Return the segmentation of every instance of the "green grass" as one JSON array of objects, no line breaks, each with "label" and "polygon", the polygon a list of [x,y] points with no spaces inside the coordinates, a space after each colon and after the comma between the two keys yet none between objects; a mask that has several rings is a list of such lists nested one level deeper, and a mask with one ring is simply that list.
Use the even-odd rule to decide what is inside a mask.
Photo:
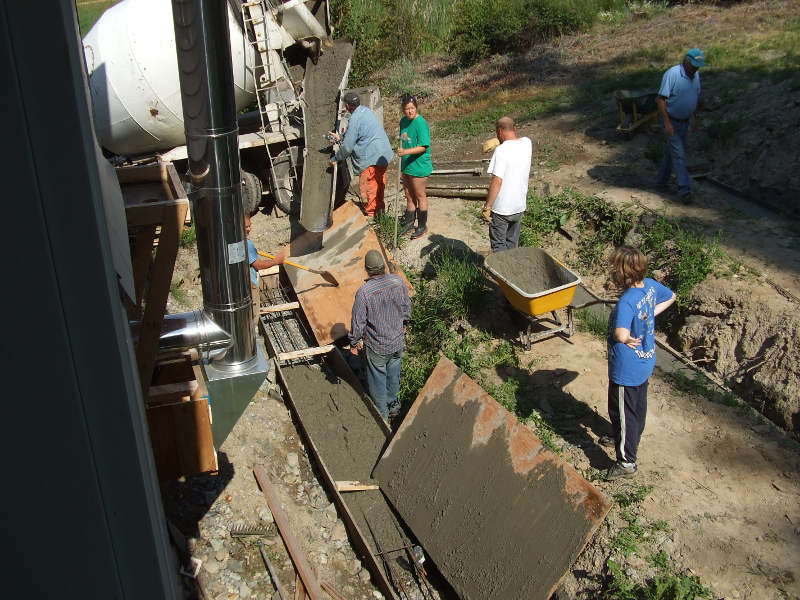
[{"label": "green grass", "polygon": [[184,281],[185,280],[181,279],[176,281],[172,281],[170,285],[170,294],[173,298],[178,304],[185,305],[187,300],[187,296],[186,292],[183,288]]},{"label": "green grass", "polygon": [[452,330],[451,324],[468,318],[480,309],[488,293],[487,280],[479,268],[475,257],[461,255],[446,247],[439,249],[430,262],[437,276],[431,280],[414,276],[410,277],[416,292],[412,302],[411,324],[403,363],[399,399],[406,409],[414,400],[438,361],[440,354],[444,354],[469,375],[474,377],[483,365],[481,355],[477,348],[487,340],[478,332],[471,332],[462,335]]},{"label": "green grass", "polygon": [[610,559],[606,563],[608,575],[603,596],[604,600],[686,600],[707,599],[712,597],[711,590],[702,585],[697,577],[675,572],[667,556],[657,558],[655,563],[651,562],[658,570],[657,576],[644,585],[632,582],[625,573],[623,567],[615,561]]},{"label": "green grass", "polygon": [[196,229],[194,223],[189,227],[184,227],[181,232],[179,243],[179,246],[183,248],[189,247],[195,243],[196,239]]},{"label": "green grass", "polygon": [[614,500],[620,507],[625,508],[629,507],[635,504],[639,504],[644,501],[652,490],[652,486],[640,485],[628,491],[620,492],[614,495]]},{"label": "green grass", "polygon": [[667,379],[676,391],[686,393],[697,395],[710,401],[733,407],[739,407],[742,403],[731,391],[721,389],[713,382],[701,372],[696,371],[691,378],[683,371],[675,371],[667,374]]},{"label": "green grass", "polygon": [[676,293],[678,305],[685,305],[689,300],[692,288],[704,280],[714,269],[716,260],[722,256],[717,239],[708,237],[692,228],[690,222],[659,216],[653,225],[641,228],[642,241],[641,249],[648,257],[649,272],[660,270],[667,272],[664,283]]},{"label": "green grass", "polygon": [[575,316],[577,319],[577,327],[578,331],[589,333],[604,340],[608,334],[608,320],[587,308],[576,311]]},{"label": "green grass", "polygon": [[[376,234],[386,248],[393,248],[395,225],[395,220],[393,215],[385,211],[378,214],[375,220],[374,227]],[[398,248],[402,248],[406,240],[405,237],[400,235],[400,230],[402,226],[400,215],[398,218],[398,235],[397,240]]]},{"label": "green grass", "polygon": [[106,9],[116,4],[119,0],[111,0],[107,1],[101,1],[88,3],[84,2],[76,2],[77,8],[79,27],[81,38],[87,33]]}]

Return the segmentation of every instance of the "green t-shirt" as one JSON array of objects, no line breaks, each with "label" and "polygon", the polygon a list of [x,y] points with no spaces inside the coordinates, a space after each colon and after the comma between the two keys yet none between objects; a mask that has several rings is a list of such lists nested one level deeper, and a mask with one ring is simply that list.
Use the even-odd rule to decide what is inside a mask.
[{"label": "green t-shirt", "polygon": [[423,145],[427,149],[421,154],[402,156],[402,173],[417,177],[428,177],[433,170],[432,166],[430,144],[430,132],[428,124],[422,116],[418,114],[412,121],[403,115],[400,122],[400,132],[403,148],[408,149]]}]

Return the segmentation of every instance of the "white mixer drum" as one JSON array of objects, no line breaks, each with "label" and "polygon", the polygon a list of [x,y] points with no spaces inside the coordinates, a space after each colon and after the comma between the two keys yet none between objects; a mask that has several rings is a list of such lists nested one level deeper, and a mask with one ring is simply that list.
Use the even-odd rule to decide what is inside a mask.
[{"label": "white mixer drum", "polygon": [[[167,0],[124,0],[106,11],[83,39],[96,131],[100,145],[116,154],[136,154],[168,149],[185,144],[183,117],[171,2]],[[241,110],[255,100],[255,86],[253,71],[255,60],[254,49],[249,45],[238,25],[238,18],[227,4],[237,111]]]}]

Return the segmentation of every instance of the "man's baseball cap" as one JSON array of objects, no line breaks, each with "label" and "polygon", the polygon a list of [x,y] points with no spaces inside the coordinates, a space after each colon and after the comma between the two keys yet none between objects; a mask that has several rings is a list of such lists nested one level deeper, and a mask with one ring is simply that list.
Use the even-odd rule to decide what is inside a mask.
[{"label": "man's baseball cap", "polygon": [[687,52],[686,57],[693,66],[698,68],[706,66],[704,53],[698,48],[692,48]]},{"label": "man's baseball cap", "polygon": [[351,91],[344,94],[343,99],[344,103],[353,106],[360,106],[360,99],[358,94]]},{"label": "man's baseball cap", "polygon": [[380,252],[376,250],[372,249],[366,253],[365,258],[365,269],[369,272],[374,272],[384,270],[385,267],[383,258]]}]

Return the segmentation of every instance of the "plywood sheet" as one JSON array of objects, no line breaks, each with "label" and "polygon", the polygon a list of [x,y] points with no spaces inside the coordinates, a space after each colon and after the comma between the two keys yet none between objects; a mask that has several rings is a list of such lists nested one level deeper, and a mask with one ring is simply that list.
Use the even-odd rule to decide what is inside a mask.
[{"label": "plywood sheet", "polygon": [[460,597],[466,600],[503,600],[518,598],[546,600],[610,509],[609,501],[562,459],[545,448],[535,435],[447,359],[441,358],[374,471],[381,488]]},{"label": "plywood sheet", "polygon": [[[347,202],[333,212],[332,218],[333,224],[323,235],[322,250],[292,258],[293,261],[314,269],[330,271],[339,283],[338,287],[328,283],[318,275],[289,266],[284,266],[301,306],[319,345],[331,343],[347,334],[351,324],[351,314],[355,293],[368,277],[364,268],[364,257],[369,249],[381,250],[381,246],[374,232],[358,207],[351,202]],[[402,271],[398,270],[398,275],[411,287]],[[387,251],[385,256],[390,262],[394,259]],[[292,247],[300,245],[293,242]]]}]

